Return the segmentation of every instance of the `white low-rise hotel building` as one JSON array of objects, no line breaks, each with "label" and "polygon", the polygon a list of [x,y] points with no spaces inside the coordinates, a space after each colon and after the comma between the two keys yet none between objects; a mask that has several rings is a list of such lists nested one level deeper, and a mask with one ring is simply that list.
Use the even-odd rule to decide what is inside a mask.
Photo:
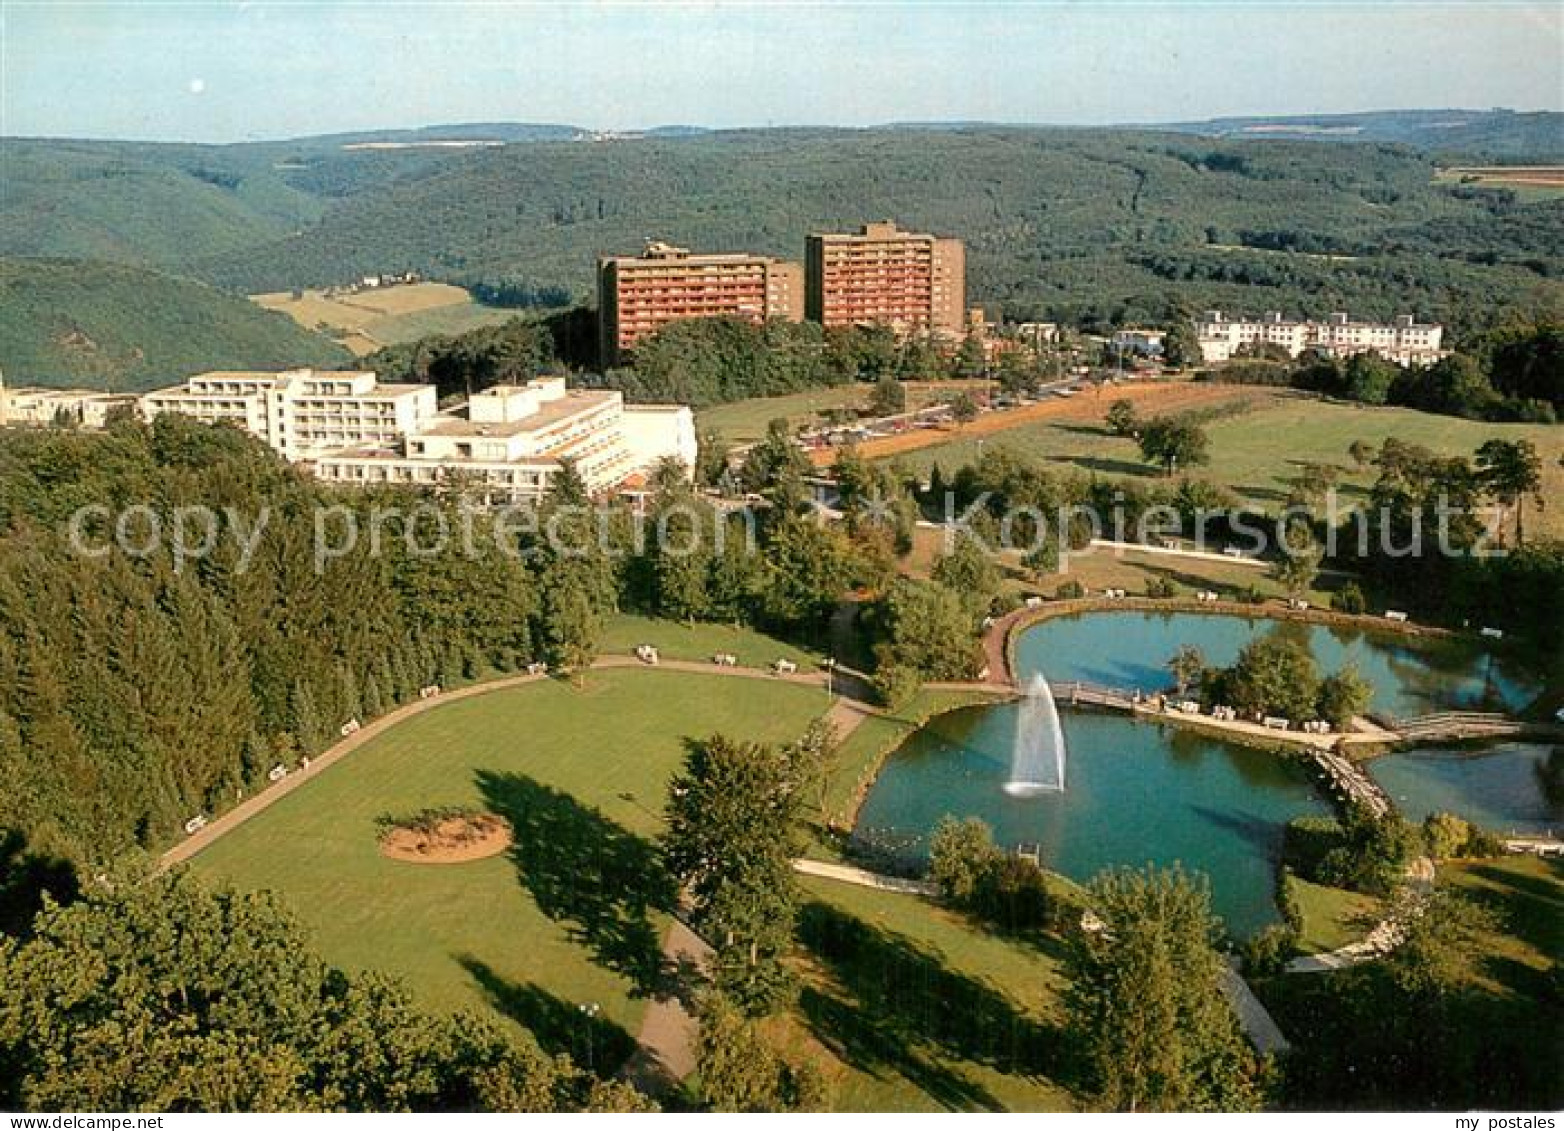
[{"label": "white low-rise hotel building", "polygon": [[1309,349],[1328,356],[1343,358],[1371,351],[1402,366],[1431,364],[1446,355],[1442,348],[1442,325],[1417,323],[1411,315],[1398,316],[1393,323],[1354,322],[1346,313],[1336,313],[1323,321],[1286,319],[1279,311],[1260,319],[1228,318],[1219,311],[1208,311],[1194,326],[1205,363],[1229,361],[1245,346],[1272,345],[1285,349],[1294,359]]},{"label": "white low-rise hotel building", "polygon": [[64,425],[92,429],[103,429],[115,409],[134,411],[138,399],[133,395],[89,390],[31,387],[7,388],[0,374],[0,426],[26,426],[43,427]]},{"label": "white low-rise hotel building", "polygon": [[436,390],[431,384],[379,384],[374,373],[365,371],[328,372],[302,369],[282,372],[212,372],[193,377],[182,385],[146,394],[141,400],[143,415],[150,420],[165,412],[179,413],[207,423],[232,423],[259,437],[290,461],[305,461],[345,447],[394,442],[438,414]]},{"label": "white low-rise hotel building", "polygon": [[185,385],[146,395],[141,404],[148,419],[164,412],[180,412],[208,422],[231,422],[257,435],[289,459],[305,463],[324,481],[365,486],[398,485],[434,487],[458,482],[482,489],[495,501],[521,502],[539,499],[564,460],[571,461],[593,495],[632,485],[666,456],[693,469],[697,450],[693,414],[686,406],[627,406],[618,390],[569,390],[563,377],[538,378],[523,385],[495,386],[446,411],[439,410],[433,385],[382,385],[368,372],[333,373],[301,370],[284,373],[211,373],[190,379]]}]

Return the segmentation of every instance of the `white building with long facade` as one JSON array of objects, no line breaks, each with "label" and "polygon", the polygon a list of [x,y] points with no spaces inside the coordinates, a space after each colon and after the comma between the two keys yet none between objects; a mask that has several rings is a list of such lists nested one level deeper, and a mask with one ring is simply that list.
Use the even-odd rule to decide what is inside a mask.
[{"label": "white building with long facade", "polygon": [[1346,313],[1337,313],[1322,321],[1286,319],[1279,311],[1260,319],[1229,318],[1219,311],[1209,311],[1194,324],[1204,362],[1213,363],[1231,360],[1244,346],[1271,345],[1280,347],[1296,358],[1309,349],[1338,359],[1372,351],[1402,366],[1430,364],[1446,355],[1442,347],[1442,325],[1418,323],[1411,315],[1398,316],[1391,324],[1354,321]]},{"label": "white building with long facade", "polygon": [[211,373],[141,398],[146,417],[175,411],[212,423],[229,422],[254,433],[287,458],[307,464],[323,481],[357,485],[439,486],[461,482],[507,502],[539,499],[563,461],[570,461],[593,494],[609,492],[634,481],[668,456],[693,469],[697,451],[693,414],[686,406],[627,406],[618,390],[569,390],[563,377],[540,378],[519,386],[497,386],[474,395],[464,404],[441,411],[433,385],[381,385],[370,372],[333,373],[301,370],[284,373]]}]

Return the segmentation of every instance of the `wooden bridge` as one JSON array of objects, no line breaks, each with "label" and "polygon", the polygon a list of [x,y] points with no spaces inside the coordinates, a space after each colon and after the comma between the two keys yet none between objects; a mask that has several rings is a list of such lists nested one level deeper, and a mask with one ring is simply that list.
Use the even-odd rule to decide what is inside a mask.
[{"label": "wooden bridge", "polygon": [[1082,681],[1050,681],[1050,689],[1056,702],[1073,706],[1088,705],[1132,712],[1137,705],[1136,693],[1128,690]]},{"label": "wooden bridge", "polygon": [[1391,718],[1388,729],[1394,732],[1404,741],[1422,743],[1521,735],[1531,729],[1526,723],[1499,712],[1467,711],[1442,711],[1404,718]]},{"label": "wooden bridge", "polygon": [[1389,795],[1358,765],[1338,753],[1317,748],[1310,752],[1313,761],[1335,795],[1342,801],[1363,806],[1375,817],[1383,817],[1393,809]]}]

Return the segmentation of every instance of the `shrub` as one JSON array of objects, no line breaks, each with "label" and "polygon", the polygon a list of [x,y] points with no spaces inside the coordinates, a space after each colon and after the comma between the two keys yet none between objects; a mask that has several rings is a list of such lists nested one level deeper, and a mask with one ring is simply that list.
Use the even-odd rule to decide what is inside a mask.
[{"label": "shrub", "polygon": [[1060,584],[1055,594],[1058,599],[1065,600],[1071,600],[1083,598],[1086,594],[1085,586],[1078,580],[1070,579]]},{"label": "shrub", "polygon": [[1361,615],[1366,611],[1367,603],[1363,590],[1356,582],[1347,582],[1331,596],[1331,606],[1333,610],[1346,614]]},{"label": "shrub", "polygon": [[1147,584],[1146,593],[1148,597],[1158,599],[1171,599],[1177,595],[1176,587],[1170,579],[1162,577],[1154,578]]},{"label": "shrub", "polygon": [[1241,952],[1245,972],[1253,976],[1267,977],[1282,973],[1287,961],[1297,951],[1298,933],[1287,924],[1272,924],[1256,933],[1243,944]]}]

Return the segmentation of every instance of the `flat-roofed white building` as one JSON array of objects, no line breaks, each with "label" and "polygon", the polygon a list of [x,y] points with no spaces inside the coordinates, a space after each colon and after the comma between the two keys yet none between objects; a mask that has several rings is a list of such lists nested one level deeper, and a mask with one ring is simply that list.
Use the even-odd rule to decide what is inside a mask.
[{"label": "flat-roofed white building", "polygon": [[669,456],[692,470],[697,453],[693,414],[687,406],[626,406],[618,390],[569,390],[563,377],[540,378],[521,386],[497,386],[471,397],[467,403],[431,419],[393,444],[367,445],[326,454],[313,461],[316,474],[326,481],[350,484],[436,486],[460,478],[500,501],[531,501],[541,498],[564,460],[571,462],[593,495],[614,490]]},{"label": "flat-roofed white building", "polygon": [[0,425],[39,426],[67,425],[95,429],[104,428],[112,411],[118,408],[135,410],[137,396],[89,390],[33,387],[7,388],[0,374]]},{"label": "flat-roofed white building", "polygon": [[143,415],[150,420],[165,412],[181,413],[207,423],[232,423],[259,437],[290,461],[304,461],[345,447],[390,443],[418,428],[439,413],[435,386],[419,384],[380,384],[372,371],[331,372],[302,369],[282,372],[212,372],[189,378],[184,384],[144,395],[140,400]]},{"label": "flat-roofed white building", "polygon": [[1391,324],[1354,321],[1345,313],[1335,313],[1324,321],[1287,319],[1278,311],[1260,319],[1228,318],[1219,311],[1208,311],[1194,326],[1205,363],[1229,361],[1245,346],[1278,345],[1294,358],[1308,350],[1340,358],[1371,351],[1402,366],[1430,364],[1442,358],[1442,325],[1418,323],[1411,315],[1398,316]]}]

